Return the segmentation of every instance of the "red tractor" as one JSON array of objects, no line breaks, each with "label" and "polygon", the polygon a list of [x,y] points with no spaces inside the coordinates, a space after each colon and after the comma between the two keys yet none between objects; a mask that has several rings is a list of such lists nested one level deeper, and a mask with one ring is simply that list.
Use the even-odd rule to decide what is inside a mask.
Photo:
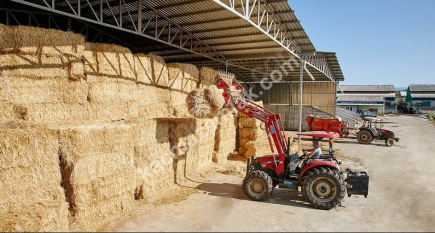
[{"label": "red tractor", "polygon": [[[382,119],[373,117],[365,117],[363,120],[363,124],[360,128],[356,128],[348,127],[349,123],[338,118],[320,118],[309,115],[306,120],[308,125],[309,131],[318,131],[335,132],[339,134],[341,138],[348,138],[357,139],[359,143],[364,144],[368,144],[375,140],[381,140],[385,141],[385,145],[390,147],[394,145],[394,141],[398,142],[399,140],[392,131],[388,130],[382,128],[383,124]],[[351,130],[358,130],[355,137],[351,135]],[[313,139],[318,140],[322,140],[322,137],[313,137]]]},{"label": "red tractor", "polygon": [[[217,87],[224,90],[225,103],[224,107],[233,106],[239,111],[264,123],[272,153],[272,155],[248,158],[246,176],[243,182],[243,190],[246,196],[252,200],[257,201],[263,201],[270,197],[273,189],[277,186],[280,188],[298,192],[298,188],[301,187],[303,197],[311,206],[321,209],[330,209],[335,207],[340,204],[345,195],[346,189],[349,197],[351,194],[368,196],[368,176],[366,172],[353,172],[349,170],[342,171],[339,165],[341,164],[337,159],[332,148],[332,137],[339,137],[325,132],[319,136],[330,137],[330,152],[317,159],[303,159],[297,154],[289,155],[290,139],[286,140],[282,123],[279,115],[268,110],[245,98],[243,91],[243,87],[233,79],[221,78],[218,74],[217,79]],[[345,179],[344,175],[347,171],[347,178]]]},{"label": "red tractor", "polygon": [[374,140],[383,140],[385,141],[385,145],[390,147],[394,145],[394,141],[398,142],[399,140],[392,131],[388,130],[382,128],[383,124],[382,119],[371,117],[365,117],[363,122],[363,126],[359,127],[359,131],[357,134],[357,139],[359,143],[364,144],[368,144],[372,142]]}]

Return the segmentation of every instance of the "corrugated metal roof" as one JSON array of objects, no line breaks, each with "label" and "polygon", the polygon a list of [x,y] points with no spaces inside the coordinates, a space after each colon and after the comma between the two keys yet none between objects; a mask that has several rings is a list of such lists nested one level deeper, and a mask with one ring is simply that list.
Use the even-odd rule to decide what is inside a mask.
[{"label": "corrugated metal roof", "polygon": [[[246,13],[245,5],[247,1],[234,1],[234,9],[227,9],[232,5],[229,0],[158,0],[141,2],[141,12],[138,0],[102,0],[80,1],[81,5],[75,1],[52,1],[50,5],[44,0],[12,0],[10,1],[0,1],[0,7],[13,8],[18,5],[28,5],[33,11],[43,9],[59,14],[69,15],[107,28],[106,32],[112,33],[121,38],[134,48],[135,52],[153,53],[162,57],[168,62],[184,62],[188,63],[218,61],[221,67],[223,62],[238,59],[262,59],[265,63],[269,58],[263,58],[263,54],[272,54],[275,63],[279,63],[283,57],[297,57],[302,52],[315,52],[315,48],[289,4],[286,0],[248,0],[249,4],[251,15],[240,17]],[[308,67],[318,81],[324,81],[333,78],[340,81],[344,78],[335,53],[318,52],[326,56],[332,75],[319,71],[312,67]],[[281,25],[275,30],[288,32],[292,41],[299,47],[290,53],[282,44],[284,40],[280,41],[281,37],[271,38],[274,34],[274,29],[265,34],[267,26],[276,25]],[[230,64],[231,71],[250,81],[258,77],[260,72],[250,66]],[[206,53],[199,44],[207,46],[216,51],[219,55],[214,56]],[[192,37],[186,33],[178,33],[178,25],[195,37],[192,43],[185,43]],[[300,71],[296,70],[287,75],[287,79],[296,79]],[[138,21],[140,21],[143,32],[137,31]],[[255,25],[259,19],[264,19],[259,28]],[[201,65],[215,68],[216,64],[211,63]],[[270,13],[264,14],[267,4]],[[277,67],[272,67],[265,72],[269,73]],[[117,27],[123,30],[113,33]],[[126,33],[125,29],[132,31],[134,33]],[[142,20],[138,20],[140,11]],[[176,24],[171,26],[170,20]]]},{"label": "corrugated metal roof", "polygon": [[409,84],[410,91],[413,92],[435,92],[435,84],[427,84],[423,85],[411,84],[410,86]]},{"label": "corrugated metal roof", "polygon": [[340,85],[340,89],[344,92],[346,93],[347,92],[394,92],[394,86],[392,85]]},{"label": "corrugated metal roof", "polygon": [[337,102],[344,102],[342,101],[351,102],[380,102],[385,101],[385,97],[395,97],[393,93],[393,95],[384,95],[366,94],[337,94]]},{"label": "corrugated metal roof", "polygon": [[411,93],[412,98],[435,98],[435,94],[429,94],[431,93],[423,94],[419,94]]},{"label": "corrugated metal roof", "polygon": [[330,66],[332,71],[334,74],[336,80],[340,81],[344,81],[344,76],[340,65],[335,52],[327,52],[319,51],[316,53],[320,54],[324,54],[326,57],[328,61],[329,66]]}]

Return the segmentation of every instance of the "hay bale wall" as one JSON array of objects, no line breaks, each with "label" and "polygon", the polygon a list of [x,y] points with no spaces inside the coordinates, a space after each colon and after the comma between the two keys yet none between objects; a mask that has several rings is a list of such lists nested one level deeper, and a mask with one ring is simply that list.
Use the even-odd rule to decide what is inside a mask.
[{"label": "hay bale wall", "polygon": [[188,111],[186,104],[186,98],[188,93],[192,91],[197,87],[199,80],[199,70],[194,65],[188,64],[176,63],[168,64],[169,78],[169,86],[171,90],[170,95],[170,101],[174,109],[174,116],[177,117],[193,117]]},{"label": "hay bale wall", "polygon": [[66,198],[70,204],[74,222],[78,225],[80,229],[94,230],[95,221],[102,221],[109,215],[115,215],[130,209],[133,203],[136,178],[134,163],[134,143],[133,126],[125,124],[101,124],[97,125],[84,125],[68,127],[61,127],[59,130],[59,142],[62,161],[63,183],[65,190]]},{"label": "hay bale wall", "polygon": [[214,81],[217,75],[217,71],[211,68],[207,67],[202,67],[199,71],[200,77],[199,88],[206,88],[206,87],[214,84]]},{"label": "hay bale wall", "polygon": [[[10,121],[31,123],[31,127],[1,129],[0,134],[7,135],[1,138],[0,191],[3,197],[0,201],[0,222],[5,223],[0,228],[4,231],[96,231],[107,217],[118,215],[133,208],[135,199],[153,200],[162,191],[174,184],[178,179],[196,175],[214,160],[220,163],[231,153],[235,144],[234,113],[207,119],[195,119],[188,112],[185,101],[188,93],[197,88],[202,91],[213,83],[217,72],[209,68],[198,70],[195,66],[177,63],[167,65],[163,59],[155,55],[133,54],[126,48],[114,45],[85,43],[83,37],[72,33],[37,28],[5,26],[0,24],[0,122]],[[175,121],[154,118],[175,118]],[[223,122],[218,130],[218,122]],[[72,221],[68,222],[68,212]],[[176,135],[172,134],[174,126]]]},{"label": "hay bale wall", "polygon": [[[244,156],[248,158],[254,155],[260,155],[267,154],[271,153],[271,152],[267,136],[266,131],[260,128],[261,123],[262,122],[254,118],[252,118],[240,112],[238,114],[238,138],[239,148],[238,150],[239,154]],[[255,102],[261,106],[262,106],[262,102]]]},{"label": "hay bale wall", "polygon": [[135,199],[142,199],[153,200],[153,199],[159,191],[171,186],[174,182],[174,158],[170,150],[169,133],[169,122],[165,121],[146,120],[133,123],[134,143],[134,160],[135,170],[137,178],[136,182],[135,195]]},{"label": "hay bale wall", "polygon": [[237,150],[236,144],[237,128],[237,120],[234,112],[232,112],[227,109],[223,109],[220,111],[219,124],[216,131],[215,140],[215,152],[213,157],[213,161],[219,163],[224,163],[227,161],[228,157],[232,155],[235,150]]},{"label": "hay bale wall", "polygon": [[60,185],[61,181],[61,176],[59,168],[58,144],[56,131],[48,130],[41,128],[32,128],[2,124],[0,128],[0,230],[1,232],[12,231],[68,231],[68,206],[65,200],[63,190]]}]

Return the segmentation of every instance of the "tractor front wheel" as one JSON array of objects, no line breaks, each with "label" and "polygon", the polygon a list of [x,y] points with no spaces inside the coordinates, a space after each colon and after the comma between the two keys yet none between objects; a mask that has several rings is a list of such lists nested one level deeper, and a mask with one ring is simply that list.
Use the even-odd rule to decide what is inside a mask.
[{"label": "tractor front wheel", "polygon": [[366,130],[363,130],[359,131],[357,135],[357,139],[360,144],[368,144],[373,141],[373,136],[370,131]]},{"label": "tractor front wheel", "polygon": [[386,139],[385,141],[385,145],[389,147],[392,147],[394,144],[394,140],[392,139]]},{"label": "tractor front wheel", "polygon": [[319,168],[315,168],[307,173],[307,174],[303,181],[302,188],[302,193],[306,201],[312,206],[319,209],[323,209],[328,210],[333,208],[340,204],[345,195],[345,184],[342,175],[337,171],[331,168],[325,167],[321,167]]},{"label": "tractor front wheel", "polygon": [[266,173],[263,171],[258,170],[254,170],[249,173],[245,178],[243,182],[243,190],[246,196],[252,200],[257,201],[263,201],[267,199],[270,195],[272,192],[273,186],[271,177]]}]

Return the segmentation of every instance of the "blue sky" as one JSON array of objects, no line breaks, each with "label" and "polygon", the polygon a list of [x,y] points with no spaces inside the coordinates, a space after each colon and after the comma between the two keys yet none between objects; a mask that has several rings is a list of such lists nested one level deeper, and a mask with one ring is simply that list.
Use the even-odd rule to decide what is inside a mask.
[{"label": "blue sky", "polygon": [[288,0],[289,5],[291,6],[317,51],[331,51],[336,53],[346,81],[339,83],[345,85],[395,85],[395,87],[406,87],[410,84],[435,84],[435,0]]}]

